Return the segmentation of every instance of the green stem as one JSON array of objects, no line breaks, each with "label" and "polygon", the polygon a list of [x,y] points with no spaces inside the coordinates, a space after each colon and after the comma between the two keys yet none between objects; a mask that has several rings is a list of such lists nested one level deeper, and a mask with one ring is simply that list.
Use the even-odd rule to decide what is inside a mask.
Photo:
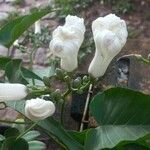
[{"label": "green stem", "polygon": [[[34,45],[34,48],[31,49],[30,58],[30,63],[29,68],[32,72],[33,68],[33,56],[35,52],[36,48]],[[35,82],[33,78],[32,79],[32,84],[35,85]]]},{"label": "green stem", "polygon": [[8,48],[7,55],[8,58],[10,53],[10,48]]},{"label": "green stem", "polygon": [[62,96],[63,102],[61,108],[61,114],[60,119],[62,126],[64,123],[64,113],[66,101],[66,96],[71,93],[71,90],[69,88]]},{"label": "green stem", "polygon": [[[8,123],[8,124],[27,124],[26,122],[19,122],[19,121],[0,120],[1,123]],[[29,124],[29,123],[28,124]]]},{"label": "green stem", "polygon": [[150,60],[146,59],[142,57],[141,60],[141,62],[142,60],[145,64],[150,65]]},{"label": "green stem", "polygon": [[37,125],[37,122],[36,122],[30,126],[27,130],[19,135],[16,139],[16,140],[20,138],[28,132],[34,127]]}]

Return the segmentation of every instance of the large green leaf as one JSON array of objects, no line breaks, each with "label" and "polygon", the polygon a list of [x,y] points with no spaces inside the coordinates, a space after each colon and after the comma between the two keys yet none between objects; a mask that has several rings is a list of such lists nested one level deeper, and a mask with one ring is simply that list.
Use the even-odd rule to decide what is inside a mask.
[{"label": "large green leaf", "polygon": [[150,131],[150,100],[150,96],[142,93],[127,89],[119,88],[112,88],[101,93],[96,96],[95,96],[90,105],[90,111],[91,113],[99,124],[100,126],[87,132],[87,135],[85,145],[85,149],[88,150],[98,150],[108,148],[112,148],[116,146],[117,145],[122,144],[123,141],[134,141],[143,138],[143,139],[149,135]]},{"label": "large green leaf", "polygon": [[5,69],[5,73],[10,83],[21,83],[26,85],[27,83],[28,85],[28,81],[24,78],[22,74],[21,69],[22,60],[20,59],[16,59],[9,61],[6,65]]},{"label": "large green leaf", "polygon": [[[63,143],[63,144],[65,148],[71,150],[69,149],[74,150],[82,150],[83,148],[83,146],[74,138],[55,120],[51,117],[48,118],[44,120],[42,120],[38,122],[38,126],[41,128],[49,135],[56,138],[58,142]],[[24,114],[25,101],[19,101],[15,102],[7,102],[7,106],[11,107],[12,108],[23,114]]]},{"label": "large green leaf", "polygon": [[0,30],[0,44],[1,44],[7,47],[8,48],[12,45],[15,40],[19,38],[19,36],[23,34],[33,23],[41,18],[52,11],[49,6],[48,8],[47,8],[40,10],[39,10],[28,15],[26,15],[22,17],[20,17],[9,22],[3,27]]},{"label": "large green leaf", "polygon": [[11,62],[11,59],[7,57],[1,57],[0,55],[0,70],[5,70],[6,65],[10,60]]},{"label": "large green leaf", "polygon": [[42,81],[42,78],[30,70],[24,67],[21,67],[21,71],[22,73],[25,78],[36,79]]},{"label": "large green leaf", "polygon": [[31,141],[38,137],[39,135],[40,137],[40,133],[37,131],[33,130],[26,133],[26,134],[21,137],[23,138],[27,141]]},{"label": "large green leaf", "polygon": [[29,150],[45,150],[46,149],[46,145],[42,142],[34,140],[35,141],[32,141],[28,142],[29,146]]},{"label": "large green leaf", "polygon": [[42,81],[42,78],[32,71],[22,66],[22,60],[20,59],[13,59],[6,57],[0,57],[0,70],[5,70],[5,73],[8,78],[9,82],[16,83],[21,83],[26,84],[28,83],[27,79],[34,79]]},{"label": "large green leaf", "polygon": [[4,141],[2,145],[1,150],[28,150],[29,148],[27,141],[23,140],[25,139],[20,138],[16,140],[16,138],[10,137],[8,138]]}]

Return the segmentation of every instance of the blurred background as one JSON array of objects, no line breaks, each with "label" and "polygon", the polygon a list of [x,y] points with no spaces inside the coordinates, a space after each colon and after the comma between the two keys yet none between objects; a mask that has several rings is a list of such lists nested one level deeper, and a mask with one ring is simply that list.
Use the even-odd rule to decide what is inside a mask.
[{"label": "blurred background", "polygon": [[[32,25],[18,40],[19,47],[14,44],[9,50],[1,45],[0,46],[0,56],[8,56],[14,58],[19,58],[23,59],[24,66],[28,67],[42,77],[53,73],[53,68],[50,66],[54,65],[58,68],[59,59],[51,59],[49,55],[50,51],[49,48],[49,44],[53,30],[59,25],[63,25],[65,21],[65,17],[69,14],[84,18],[86,27],[85,39],[80,49],[79,54],[79,67],[77,71],[82,74],[87,73],[88,67],[93,57],[95,51],[95,47],[92,34],[91,27],[92,21],[101,16],[104,16],[110,13],[114,13],[126,21],[128,29],[128,38],[127,42],[125,46],[121,52],[117,57],[110,65],[105,76],[103,78],[103,86],[120,84],[122,86],[126,86],[130,88],[139,90],[146,93],[150,93],[150,67],[138,62],[137,60],[131,59],[133,60],[127,59],[119,62],[119,68],[117,68],[116,59],[124,55],[135,53],[140,54],[144,57],[147,58],[150,51],[150,0],[0,0],[0,28],[4,26],[10,20],[12,20],[20,16],[28,14],[38,9],[43,7],[50,6],[53,8],[60,9],[59,11],[52,12],[41,19],[39,23],[41,27],[41,32],[36,34],[34,30],[36,26]],[[6,108],[5,110],[0,110],[0,118],[2,119],[15,120],[18,114],[10,109]],[[69,125],[69,128],[76,128],[75,122],[71,123],[70,114],[66,117],[66,125]],[[60,84],[56,84],[57,88],[63,88]],[[0,72],[0,79],[3,78],[3,72]],[[122,72],[125,67],[127,73],[123,74]],[[68,105],[68,112],[70,109],[70,105]],[[49,149],[53,149],[51,144]]]}]

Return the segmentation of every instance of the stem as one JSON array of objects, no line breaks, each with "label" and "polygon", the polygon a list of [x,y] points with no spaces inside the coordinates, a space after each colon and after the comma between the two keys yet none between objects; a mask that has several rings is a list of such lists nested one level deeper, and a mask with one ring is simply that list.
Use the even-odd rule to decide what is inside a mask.
[{"label": "stem", "polygon": [[82,119],[80,127],[80,131],[83,131],[84,123],[87,121],[85,121],[88,109],[90,99],[92,91],[92,89],[93,85],[91,83],[88,91],[88,95],[87,96],[85,105]]},{"label": "stem", "polygon": [[[30,56],[30,63],[29,68],[32,72],[33,68],[33,56],[35,48],[34,47],[31,51]],[[32,84],[35,85],[35,82],[33,78],[32,79]]]},{"label": "stem", "polygon": [[8,48],[7,55],[8,58],[10,53],[10,48]]},{"label": "stem", "polygon": [[62,97],[63,101],[61,108],[61,112],[60,121],[63,126],[64,123],[64,113],[66,101],[66,97],[71,91],[69,88],[63,95]]},{"label": "stem", "polygon": [[[8,124],[27,124],[26,122],[10,121],[9,120],[0,120],[1,123],[8,123]],[[29,124],[29,123],[28,124]]]},{"label": "stem", "polygon": [[63,100],[63,102],[61,108],[61,112],[60,121],[63,126],[64,124],[64,111],[66,100]]},{"label": "stem", "polygon": [[28,132],[34,127],[38,124],[37,123],[36,121],[35,123],[31,125],[28,129],[17,137],[16,140],[20,138]]}]

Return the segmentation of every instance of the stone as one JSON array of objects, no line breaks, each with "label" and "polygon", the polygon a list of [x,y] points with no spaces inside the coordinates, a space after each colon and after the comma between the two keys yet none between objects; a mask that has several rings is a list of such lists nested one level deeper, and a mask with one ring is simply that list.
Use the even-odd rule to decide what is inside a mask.
[{"label": "stone", "polygon": [[5,0],[6,3],[13,3],[17,1],[18,0]]},{"label": "stone", "polygon": [[44,48],[38,48],[35,54],[34,61],[34,63],[40,65],[44,65],[45,62],[47,58],[46,57],[46,49]]},{"label": "stone", "polygon": [[5,12],[0,12],[0,22],[7,19],[9,16],[9,14]]},{"label": "stone", "polygon": [[9,13],[16,12],[17,10],[14,6],[10,5],[6,4],[8,3],[3,3],[1,4],[0,5],[0,12],[4,12]]},{"label": "stone", "polygon": [[0,110],[0,119],[2,120],[6,120],[13,121],[17,119],[18,113],[14,110],[10,108],[7,107],[7,108]]},{"label": "stone", "polygon": [[7,56],[8,48],[7,48],[2,45],[0,45],[0,56]]}]

